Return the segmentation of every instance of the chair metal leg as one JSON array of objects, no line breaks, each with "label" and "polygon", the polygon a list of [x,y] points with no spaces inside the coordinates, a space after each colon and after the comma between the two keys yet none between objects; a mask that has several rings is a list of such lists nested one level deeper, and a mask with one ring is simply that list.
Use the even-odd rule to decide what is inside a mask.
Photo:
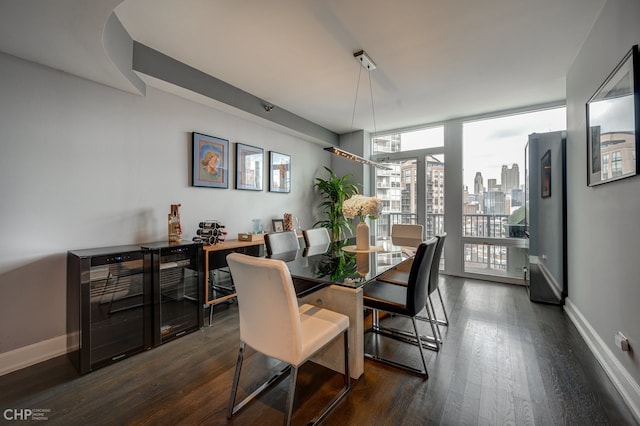
[{"label": "chair metal leg", "polygon": [[[420,344],[418,344],[419,352],[420,350],[420,355],[424,369],[424,380],[428,379],[428,374],[425,357],[424,356],[423,346]],[[419,336],[416,319],[417,318],[413,317],[412,320],[413,325],[416,336]]]},{"label": "chair metal leg", "polygon": [[290,370],[292,366],[286,363],[285,367],[273,375],[243,400],[234,406],[240,374],[243,359],[245,344],[241,342],[234,378],[227,414],[227,418],[230,418],[258,395],[274,384],[282,380]]},{"label": "chair metal leg", "polygon": [[[285,410],[284,424],[289,426],[292,417],[298,371],[298,367],[287,364],[283,369],[270,378],[242,401],[234,406],[242,366],[245,347],[245,343],[241,342],[230,398],[227,413],[227,418],[229,419],[260,393],[277,382],[283,379],[288,372],[291,371],[291,375]],[[350,390],[349,349],[349,334],[348,329],[343,332],[344,360],[344,387],[328,404],[324,410],[315,418],[309,422],[310,426],[321,422],[331,411],[347,394]]]},{"label": "chair metal leg", "polygon": [[[436,352],[440,350],[440,346],[442,343],[442,339],[439,327],[432,319],[433,318],[432,309],[430,311],[428,301],[425,305],[426,316],[416,316],[415,319],[424,321],[430,324],[432,331],[432,335],[419,335],[419,340],[422,347]],[[408,331],[390,327],[384,327],[379,325],[379,322],[372,322],[372,331],[379,334],[414,345],[418,344],[417,334],[414,334]]]},{"label": "chair metal leg", "polygon": [[436,345],[439,349],[440,345],[443,342],[440,328],[437,319],[431,296],[428,296],[426,306],[428,312],[430,307],[429,317],[431,318],[431,326]]},{"label": "chair metal leg", "polygon": [[449,324],[448,316],[444,303],[439,286],[435,288],[437,292],[439,297],[445,319],[443,321],[439,321],[440,326],[441,325],[448,326]]},{"label": "chair metal leg", "polygon": [[432,332],[434,333],[433,336],[421,336],[422,339],[427,341],[436,343],[437,349],[433,350],[439,350],[439,345],[443,344],[442,333],[441,335],[440,325],[448,325],[443,321],[437,318],[431,296],[428,296],[427,301],[425,308],[427,312],[427,316],[416,316],[417,319],[427,322],[431,323]]},{"label": "chair metal leg", "polygon": [[298,367],[292,365],[292,371],[291,373],[289,389],[287,397],[287,402],[285,410],[285,416],[283,424],[286,426],[290,426],[291,417],[293,410],[293,406],[295,394],[296,385],[297,381]]},{"label": "chair metal leg", "polygon": [[310,425],[315,425],[321,422],[331,411],[347,394],[350,390],[350,385],[349,356],[349,335],[348,329],[343,333],[344,353],[344,383],[345,385],[341,391],[331,400],[323,411],[315,418],[308,423]]},{"label": "chair metal leg", "polygon": [[432,336],[420,336],[420,340],[425,340],[429,342],[433,342],[433,346],[429,345],[426,349],[431,349],[435,351],[439,351],[442,343],[442,335],[440,332],[440,327],[436,318],[436,314],[433,308],[433,303],[431,300],[431,295],[427,299],[427,303],[425,303],[425,308],[427,311],[427,320],[431,326],[431,330]]},{"label": "chair metal leg", "polygon": [[227,413],[227,418],[230,419],[236,411],[234,407],[238,384],[242,365],[245,346],[245,342],[241,342],[238,354],[231,393]]},{"label": "chair metal leg", "polygon": [[[387,337],[413,345],[419,345],[413,333],[407,331],[394,328],[379,327],[376,329],[371,329],[377,334],[383,335]],[[440,342],[432,337],[433,336],[420,335],[420,343],[423,348],[436,352],[440,350]]]},{"label": "chair metal leg", "polygon": [[343,340],[344,348],[344,368],[345,372],[344,377],[345,386],[347,391],[350,389],[350,385],[351,377],[350,379],[349,360],[349,355],[350,351],[349,342],[349,329],[345,329]]},{"label": "chair metal leg", "polygon": [[416,317],[411,318],[414,330],[413,334],[407,331],[373,326],[366,332],[372,332],[376,334],[381,335],[419,347],[420,354],[422,359],[424,370],[422,370],[391,360],[373,354],[367,353],[364,354],[365,357],[373,360],[379,362],[398,368],[420,375],[426,380],[428,377],[426,366],[426,362],[424,356],[423,347],[434,350],[428,342],[423,342],[418,333]]}]

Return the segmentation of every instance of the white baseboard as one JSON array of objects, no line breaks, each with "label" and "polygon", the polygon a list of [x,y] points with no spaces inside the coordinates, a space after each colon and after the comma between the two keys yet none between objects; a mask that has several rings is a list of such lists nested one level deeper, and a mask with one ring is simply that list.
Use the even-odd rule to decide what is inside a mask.
[{"label": "white baseboard", "polygon": [[564,309],[572,322],[576,327],[588,346],[611,380],[632,412],[636,419],[640,422],[640,387],[638,384],[619,361],[582,314],[569,298],[565,298],[565,302]]},{"label": "white baseboard", "polygon": [[0,354],[0,376],[38,363],[67,353],[67,335],[62,335],[50,339],[33,344]]},{"label": "white baseboard", "polygon": [[544,263],[537,263],[538,267],[548,284],[550,289],[551,289],[558,300],[562,300],[562,287],[548,269]]}]

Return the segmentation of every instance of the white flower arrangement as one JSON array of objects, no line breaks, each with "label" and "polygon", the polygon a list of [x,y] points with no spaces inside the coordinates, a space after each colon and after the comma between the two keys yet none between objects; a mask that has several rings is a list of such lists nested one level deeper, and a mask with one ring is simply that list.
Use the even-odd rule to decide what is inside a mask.
[{"label": "white flower arrangement", "polygon": [[344,201],[343,206],[343,213],[346,218],[352,219],[356,217],[360,218],[363,221],[365,216],[371,219],[377,219],[382,212],[383,203],[378,197],[369,197],[357,194]]}]

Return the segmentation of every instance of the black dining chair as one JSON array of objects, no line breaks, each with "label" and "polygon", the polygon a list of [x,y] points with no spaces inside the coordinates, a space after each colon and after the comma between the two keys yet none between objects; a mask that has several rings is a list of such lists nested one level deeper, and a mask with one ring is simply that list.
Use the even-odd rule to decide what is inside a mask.
[{"label": "black dining chair", "polygon": [[[428,315],[426,317],[417,315],[417,319],[428,321],[433,321],[435,325],[436,336],[423,336],[423,340],[431,342],[426,347],[433,350],[439,350],[442,342],[442,334],[439,325],[448,326],[448,317],[445,305],[439,287],[439,271],[440,261],[447,233],[443,233],[435,236],[438,240],[435,251],[429,275],[429,286],[426,310]],[[406,286],[408,282],[410,270],[399,266],[386,271],[377,278],[378,280],[400,285]],[[434,292],[438,293],[439,298],[445,320],[438,319],[436,313],[432,296]]]},{"label": "black dining chair", "polygon": [[[416,320],[418,315],[425,307],[427,303],[430,271],[437,245],[438,239],[433,237],[421,242],[416,250],[406,286],[378,280],[374,280],[364,285],[363,290],[363,303],[365,307],[373,310],[373,325],[367,332],[386,336],[418,347],[423,365],[423,371],[407,364],[391,360],[365,351],[365,357],[421,375],[426,379],[428,375],[423,348],[423,343],[419,333]],[[381,311],[410,318],[413,326],[413,333],[396,330],[381,328],[379,322],[377,312]],[[430,321],[433,335],[437,336],[434,323]]]},{"label": "black dining chair", "polygon": [[275,254],[295,251],[299,249],[300,247],[296,231],[286,231],[282,232],[265,234],[264,239],[267,255],[267,256],[271,256]]},{"label": "black dining chair", "polygon": [[444,320],[436,319],[436,320],[439,325],[448,326],[449,324],[448,315],[440,289],[439,284],[439,277],[440,261],[447,234],[448,233],[444,232],[435,236],[438,238],[438,243],[434,257],[434,260],[432,264],[430,279],[430,286],[435,286],[435,291],[437,292],[440,302],[444,318]]}]

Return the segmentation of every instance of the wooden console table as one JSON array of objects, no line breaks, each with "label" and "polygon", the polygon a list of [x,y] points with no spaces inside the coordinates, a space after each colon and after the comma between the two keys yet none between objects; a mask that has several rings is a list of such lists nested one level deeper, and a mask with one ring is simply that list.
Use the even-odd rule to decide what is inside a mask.
[{"label": "wooden console table", "polygon": [[[260,235],[254,235],[252,241],[243,241],[236,239],[232,239],[213,245],[203,246],[204,256],[204,270],[205,294],[204,303],[208,305],[214,305],[235,297],[235,292],[223,295],[214,295],[209,280],[211,270],[223,268],[227,267],[226,256],[232,252],[236,252],[254,256],[264,256],[264,234]],[[298,231],[298,238],[302,238],[303,234]],[[300,245],[303,247],[304,243]]]},{"label": "wooden console table", "polygon": [[236,252],[257,256],[263,256],[263,248],[264,240],[262,235],[255,240],[251,241],[227,240],[218,244],[213,245],[203,246],[204,256],[204,268],[205,294],[204,303],[208,305],[214,305],[235,297],[235,291],[225,295],[219,295],[213,294],[212,287],[210,283],[210,271],[213,269],[219,269],[227,266],[226,257],[229,253]]}]

